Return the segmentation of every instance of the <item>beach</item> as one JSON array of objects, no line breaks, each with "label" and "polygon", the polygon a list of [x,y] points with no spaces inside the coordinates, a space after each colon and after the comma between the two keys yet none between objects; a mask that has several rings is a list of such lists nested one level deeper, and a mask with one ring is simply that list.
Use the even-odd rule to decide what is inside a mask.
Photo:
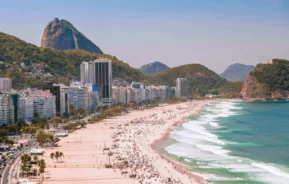
[{"label": "beach", "polygon": [[[194,175],[190,172],[190,168],[179,163],[160,153],[155,150],[156,146],[162,144],[169,137],[169,132],[181,123],[185,121],[187,117],[194,115],[201,111],[207,103],[212,101],[195,101],[176,104],[166,105],[144,110],[135,110],[123,115],[111,118],[98,123],[88,124],[86,128],[77,130],[66,137],[61,138],[58,147],[52,148],[46,148],[42,158],[45,159],[47,168],[44,174],[44,184],[60,183],[65,184],[75,184],[79,183],[94,184],[96,183],[109,184],[164,183],[191,183],[193,184],[206,183],[201,177]],[[57,160],[50,158],[50,153],[56,151],[63,152],[64,157]]]}]

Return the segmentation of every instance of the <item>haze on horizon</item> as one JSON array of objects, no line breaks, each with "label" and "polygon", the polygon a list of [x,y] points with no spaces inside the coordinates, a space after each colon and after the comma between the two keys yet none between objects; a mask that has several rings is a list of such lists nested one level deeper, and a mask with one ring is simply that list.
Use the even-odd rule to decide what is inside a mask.
[{"label": "haze on horizon", "polygon": [[34,0],[29,1],[15,0],[1,2],[0,11],[0,31],[13,35],[28,42],[39,46],[45,26],[56,17],[67,20],[73,24],[76,28],[97,45],[106,53],[113,55],[137,68],[154,61],[160,61],[171,67],[191,63],[200,63],[219,73],[223,72],[232,63],[255,64],[268,61],[274,58],[280,58],[289,59],[289,1],[283,0],[204,0],[181,0],[177,1],[171,0],[101,0],[97,1],[89,0],[78,1],[74,0],[64,0],[60,2],[55,0],[45,2]]}]

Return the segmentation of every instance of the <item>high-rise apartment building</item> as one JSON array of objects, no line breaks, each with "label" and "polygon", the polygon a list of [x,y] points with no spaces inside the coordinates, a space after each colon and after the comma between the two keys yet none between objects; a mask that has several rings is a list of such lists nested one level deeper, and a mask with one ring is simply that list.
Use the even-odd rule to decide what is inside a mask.
[{"label": "high-rise apartment building", "polygon": [[14,123],[15,121],[14,112],[14,108],[13,101],[10,94],[0,94],[0,126],[11,123]]},{"label": "high-rise apartment building", "polygon": [[44,82],[43,85],[43,90],[49,90],[51,94],[53,94],[54,95],[56,99],[55,103],[56,107],[56,115],[60,116],[60,110],[61,106],[60,101],[61,101],[60,92],[60,86],[54,86],[52,82]]},{"label": "high-rise apartment building", "polygon": [[87,111],[95,110],[99,104],[99,97],[97,92],[90,90],[89,91],[87,87],[67,87],[69,88],[64,88],[61,90],[66,91],[68,99],[69,105],[71,105],[75,108],[73,109],[78,109],[82,108]]},{"label": "high-rise apartment building", "polygon": [[51,118],[55,116],[56,116],[56,97],[53,95],[48,91],[34,91],[33,94],[33,107],[34,115],[38,114],[38,117],[45,118]]},{"label": "high-rise apartment building", "polygon": [[33,119],[33,98],[31,97],[20,97],[19,100],[19,120],[29,120],[29,121]]},{"label": "high-rise apartment building", "polygon": [[188,80],[185,78],[177,78],[176,83],[176,97],[180,98],[184,98],[189,96],[189,91]]},{"label": "high-rise apartment building", "polygon": [[12,82],[10,78],[0,78],[0,91],[10,92],[12,87]]},{"label": "high-rise apartment building", "polygon": [[87,62],[83,62],[80,66],[80,72],[81,82],[86,83],[88,83],[97,84],[99,89],[98,88],[99,98],[102,103],[102,105],[108,105],[108,106],[112,105],[112,64],[111,60],[102,58],[103,59],[97,59],[93,61]]}]

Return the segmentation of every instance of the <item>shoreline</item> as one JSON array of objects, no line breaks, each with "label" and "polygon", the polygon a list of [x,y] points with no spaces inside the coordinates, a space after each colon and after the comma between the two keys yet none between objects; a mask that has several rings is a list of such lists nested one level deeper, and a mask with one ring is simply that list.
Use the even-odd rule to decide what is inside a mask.
[{"label": "shoreline", "polygon": [[192,178],[199,184],[208,184],[208,183],[204,178],[189,171],[192,168],[182,163],[178,162],[172,158],[171,158],[165,154],[157,150],[157,147],[162,145],[169,139],[170,135],[171,132],[175,130],[175,128],[185,123],[188,118],[192,116],[197,115],[201,112],[208,103],[215,102],[215,100],[204,100],[207,101],[198,111],[186,117],[184,117],[180,120],[174,123],[172,127],[168,129],[167,130],[165,134],[160,138],[155,140],[151,145],[151,148],[163,159],[173,164],[176,171],[187,175],[188,176]]},{"label": "shoreline", "polygon": [[[124,115],[105,120],[99,123],[88,124],[86,128],[77,130],[60,140],[59,147],[53,148],[45,148],[45,152],[42,158],[46,160],[47,166],[44,183],[54,183],[71,184],[75,181],[83,181],[87,184],[95,184],[99,180],[104,184],[115,184],[115,180],[120,184],[155,183],[182,183],[203,184],[207,183],[203,178],[190,172],[189,167],[170,158],[166,155],[156,150],[156,146],[166,141],[169,136],[171,131],[176,127],[184,123],[187,118],[201,112],[208,103],[215,102],[228,101],[228,99],[220,99],[218,100],[203,100],[166,105],[144,110],[136,110]],[[50,152],[59,151],[63,152],[65,156],[61,160],[61,162],[50,159]],[[109,152],[114,152],[111,158],[107,156]],[[106,168],[107,163],[111,163],[112,168]],[[109,147],[109,151],[104,150]]]},{"label": "shoreline", "polygon": [[206,101],[206,102],[197,112],[193,113],[186,117],[184,117],[180,120],[174,123],[172,127],[168,129],[167,130],[165,134],[160,138],[155,140],[151,145],[151,147],[161,158],[166,160],[174,165],[175,165],[175,170],[178,172],[183,173],[194,179],[197,183],[202,184],[208,184],[209,182],[202,177],[191,172],[189,170],[193,168],[189,166],[179,162],[158,150],[157,149],[158,146],[162,146],[170,137],[170,133],[175,130],[175,128],[185,123],[189,117],[197,115],[201,113],[201,112],[207,104],[214,102],[234,101],[239,101],[235,99],[217,99],[209,100],[211,99],[208,100],[199,100],[202,101]]}]

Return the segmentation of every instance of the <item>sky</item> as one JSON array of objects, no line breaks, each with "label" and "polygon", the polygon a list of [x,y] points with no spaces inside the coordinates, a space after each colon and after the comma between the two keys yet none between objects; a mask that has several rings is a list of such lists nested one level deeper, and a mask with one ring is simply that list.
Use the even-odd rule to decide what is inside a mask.
[{"label": "sky", "polygon": [[283,0],[77,0],[51,0],[47,1],[33,0],[26,1],[20,0],[12,0],[6,1],[2,0],[0,8],[0,31],[13,35],[40,47],[41,38],[46,25],[55,18],[68,20],[81,32],[98,46],[106,53],[113,55],[137,68],[141,66],[155,61],[159,61],[171,67],[192,63],[199,63],[218,73],[223,72],[229,64],[238,63],[255,65],[276,58],[289,59],[289,0]]}]

